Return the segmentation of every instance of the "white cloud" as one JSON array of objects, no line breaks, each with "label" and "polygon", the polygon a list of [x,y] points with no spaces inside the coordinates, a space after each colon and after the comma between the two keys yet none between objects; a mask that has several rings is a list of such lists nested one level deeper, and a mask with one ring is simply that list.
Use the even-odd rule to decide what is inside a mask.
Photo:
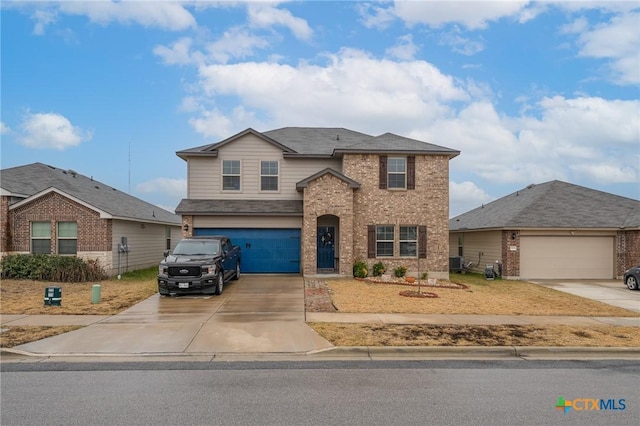
[{"label": "white cloud", "polygon": [[278,25],[286,27],[293,33],[296,38],[303,40],[310,40],[313,35],[313,31],[305,20],[294,16],[288,10],[278,9],[275,5],[266,3],[254,2],[248,3],[248,15],[250,24],[255,27],[262,28],[267,28]]},{"label": "white cloud", "polygon": [[401,60],[413,60],[415,56],[418,51],[418,47],[413,41],[412,34],[408,34],[398,38],[397,44],[386,50],[387,55],[394,57]]},{"label": "white cloud", "polygon": [[[162,193],[168,196],[173,197],[186,198],[187,194],[187,179],[176,179],[160,177],[136,185],[136,191],[143,193]],[[168,210],[173,212],[173,208]]]},{"label": "white cloud", "polygon": [[495,1],[491,2],[481,1],[428,1],[424,2],[412,1],[396,1],[394,7],[394,13],[408,25],[423,24],[433,27],[441,27],[446,24],[457,23],[469,29],[485,29],[490,21],[496,21],[502,18],[509,17],[517,18],[521,15],[527,13],[527,19],[531,18],[526,9],[528,2],[529,1]]},{"label": "white cloud", "polygon": [[578,40],[580,48],[579,55],[585,57],[600,58],[610,60],[611,79],[619,84],[635,84],[640,83],[640,37],[638,37],[638,27],[640,23],[640,13],[628,13],[611,18],[609,22],[599,25],[592,29],[581,33]]},{"label": "white cloud", "polygon": [[454,26],[454,28],[450,31],[445,32],[441,34],[439,42],[442,45],[450,46],[454,52],[468,56],[481,52],[486,47],[482,41],[476,41],[463,37],[458,26]]},{"label": "white cloud", "polygon": [[474,183],[475,182],[466,181],[458,183],[450,181],[449,185],[451,209],[450,213],[450,217],[456,216],[479,206],[484,203],[492,202],[492,197]]},{"label": "white cloud", "polygon": [[223,63],[228,62],[231,58],[235,59],[242,58],[253,55],[256,48],[263,49],[269,46],[268,41],[255,35],[251,34],[246,30],[238,27],[234,27],[224,33],[220,39],[207,45],[208,56],[216,62]]},{"label": "white cloud", "polygon": [[379,7],[371,3],[363,3],[365,2],[356,4],[356,9],[360,15],[363,25],[367,28],[384,29],[388,27],[396,18],[392,8]]},{"label": "white cloud", "polygon": [[201,85],[206,95],[213,97],[222,96],[238,96],[238,105],[270,115],[268,120],[285,125],[303,125],[334,126],[338,123],[350,122],[357,128],[373,128],[381,133],[395,129],[402,129],[419,121],[423,123],[449,113],[447,103],[465,100],[469,97],[453,78],[443,74],[431,64],[417,60],[398,63],[393,61],[376,59],[361,51],[343,48],[338,54],[328,55],[328,62],[325,66],[302,63],[296,66],[268,63],[243,63],[227,65],[211,65],[200,68]]},{"label": "white cloud", "polygon": [[11,133],[11,129],[3,122],[0,122],[0,135],[2,134],[6,134]]},{"label": "white cloud", "polygon": [[82,16],[86,16],[91,22],[106,26],[114,21],[123,24],[137,24],[147,27],[154,27],[166,30],[175,31],[183,30],[197,25],[194,17],[180,1],[61,1],[59,2],[28,2],[17,4],[16,7],[36,9],[31,18],[35,21],[34,33],[40,35],[44,34],[47,27],[57,20],[59,14]]},{"label": "white cloud", "polygon": [[27,113],[21,126],[22,132],[21,142],[26,146],[32,148],[38,148],[64,150],[77,145],[92,138],[91,132],[85,131],[72,125],[70,121],[62,115],[55,113]]},{"label": "white cloud", "polygon": [[183,37],[174,42],[170,47],[159,45],[153,48],[153,53],[162,58],[164,63],[168,65],[184,65],[202,62],[204,58],[202,54],[198,52],[191,52],[192,39],[188,37]]}]

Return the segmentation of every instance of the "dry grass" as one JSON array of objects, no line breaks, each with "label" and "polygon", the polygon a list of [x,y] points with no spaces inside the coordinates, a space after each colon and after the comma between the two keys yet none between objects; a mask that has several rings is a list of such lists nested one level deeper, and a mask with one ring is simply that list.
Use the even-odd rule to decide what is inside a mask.
[{"label": "dry grass", "polygon": [[[100,282],[101,288],[101,302],[97,304],[92,304],[92,286],[98,283],[57,283],[22,280],[1,280],[0,285],[0,314],[74,314],[97,315],[113,315],[147,298],[157,292],[157,281],[155,277],[151,278],[145,276],[144,279],[123,278],[122,280],[108,280]],[[62,288],[62,301],[61,306],[44,306],[45,287],[56,286]]]},{"label": "dry grass", "polygon": [[438,294],[438,298],[418,298],[400,296],[400,292],[409,288],[391,284],[375,284],[354,280],[336,280],[327,282],[333,303],[340,312],[363,313],[413,313],[436,314],[463,314],[585,316],[617,316],[636,317],[640,314],[627,310],[522,281],[501,280],[487,281],[476,276],[467,274],[452,277],[455,282],[466,284],[469,289],[456,289],[422,286],[422,291]]},{"label": "dry grass", "polygon": [[0,347],[9,348],[38,340],[72,331],[81,328],[81,326],[58,326],[54,327],[38,326],[18,326],[14,327],[5,327],[0,335]]},{"label": "dry grass", "polygon": [[489,326],[447,325],[387,325],[365,324],[310,323],[309,325],[322,336],[336,346],[537,346],[582,347],[640,347],[640,334],[636,327],[609,326],[581,327],[571,326],[493,325]]}]

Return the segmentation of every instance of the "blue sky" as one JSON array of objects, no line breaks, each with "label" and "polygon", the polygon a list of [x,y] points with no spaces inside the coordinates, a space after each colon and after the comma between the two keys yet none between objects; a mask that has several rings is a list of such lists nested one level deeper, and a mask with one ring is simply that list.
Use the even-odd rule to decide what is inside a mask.
[{"label": "blue sky", "polygon": [[152,1],[30,2],[3,0],[1,4],[1,167],[6,168],[36,162],[74,170],[172,211],[186,194],[186,163],[175,155],[176,151],[222,140],[249,127],[262,131],[289,126],[343,127],[374,135],[390,132],[462,151],[450,164],[451,217],[530,185],[556,179],[636,199],[640,196],[640,2],[415,1],[381,2],[272,2]]}]

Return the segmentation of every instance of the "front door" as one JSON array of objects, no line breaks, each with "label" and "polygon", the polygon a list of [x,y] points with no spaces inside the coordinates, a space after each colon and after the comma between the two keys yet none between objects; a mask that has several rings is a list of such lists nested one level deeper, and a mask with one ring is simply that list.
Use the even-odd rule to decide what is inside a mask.
[{"label": "front door", "polygon": [[335,255],[335,227],[331,226],[321,226],[317,228],[317,269],[334,269],[335,267],[334,261]]}]

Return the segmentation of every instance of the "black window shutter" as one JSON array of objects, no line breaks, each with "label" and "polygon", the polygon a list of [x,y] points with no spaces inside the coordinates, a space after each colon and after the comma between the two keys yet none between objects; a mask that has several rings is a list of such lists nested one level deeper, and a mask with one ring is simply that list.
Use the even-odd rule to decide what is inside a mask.
[{"label": "black window shutter", "polygon": [[368,228],[368,242],[367,240],[368,248],[368,258],[375,258],[376,256],[376,226],[374,225],[369,225]]},{"label": "black window shutter", "polygon": [[427,256],[427,227],[425,226],[419,226],[418,229],[418,252],[419,258],[426,258]]},{"label": "black window shutter", "polygon": [[387,189],[387,156],[381,155],[379,158],[379,189]]},{"label": "black window shutter", "polygon": [[415,189],[415,156],[411,156],[407,157],[407,190],[411,190]]}]

